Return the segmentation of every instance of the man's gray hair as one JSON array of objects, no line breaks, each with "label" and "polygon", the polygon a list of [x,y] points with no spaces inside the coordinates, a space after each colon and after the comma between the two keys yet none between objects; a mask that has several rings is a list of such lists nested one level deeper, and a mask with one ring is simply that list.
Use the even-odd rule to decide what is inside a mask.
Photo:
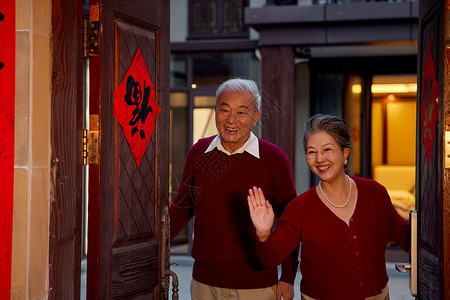
[{"label": "man's gray hair", "polygon": [[237,78],[233,78],[226,81],[221,84],[218,88],[216,92],[215,101],[216,105],[221,94],[226,91],[243,92],[248,92],[252,94],[255,106],[258,112],[261,110],[261,96],[256,82],[252,80],[246,79]]}]

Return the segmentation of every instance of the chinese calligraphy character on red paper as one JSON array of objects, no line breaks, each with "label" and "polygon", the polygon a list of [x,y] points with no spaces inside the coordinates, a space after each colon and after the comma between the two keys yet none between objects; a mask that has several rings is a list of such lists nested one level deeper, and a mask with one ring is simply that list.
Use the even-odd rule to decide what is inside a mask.
[{"label": "chinese calligraphy character on red paper", "polygon": [[122,81],[114,93],[114,115],[121,125],[125,136],[129,144],[137,165],[139,165],[149,142],[154,129],[156,116],[160,113],[161,109],[155,101],[155,90],[140,49],[138,49],[131,65]]}]

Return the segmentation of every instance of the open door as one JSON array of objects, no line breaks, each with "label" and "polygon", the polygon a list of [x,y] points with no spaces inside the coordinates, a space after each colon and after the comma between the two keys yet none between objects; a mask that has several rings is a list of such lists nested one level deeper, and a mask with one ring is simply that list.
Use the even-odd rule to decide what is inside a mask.
[{"label": "open door", "polygon": [[435,0],[421,0],[419,11],[419,34],[418,77],[417,136],[416,197],[416,208],[418,212],[418,298],[423,299],[450,299],[450,174],[450,165],[446,157],[450,152],[445,151],[450,141],[445,140],[445,132],[450,130],[450,90],[449,65],[450,61],[449,21],[449,1]]},{"label": "open door", "polygon": [[[90,26],[93,30],[92,47],[88,52],[92,55],[89,60],[90,130],[98,132],[98,164],[89,165],[88,247],[87,270],[87,299],[162,299],[161,276],[161,218],[163,207],[168,205],[169,88],[169,1],[159,0],[90,0]],[[160,113],[154,116],[154,128],[144,132],[141,127],[144,123],[152,104],[141,102],[140,96],[133,94],[131,102],[135,110],[124,126],[118,120],[115,105],[115,92],[124,81],[128,84],[129,72],[139,55],[140,72],[146,76],[146,83],[134,81],[134,89],[138,88],[142,95],[148,91],[156,104],[152,111],[161,109]],[[127,137],[127,129],[142,137],[150,138],[142,156],[139,160],[131,150],[135,148]],[[98,32],[98,44],[94,39]],[[88,44],[92,40],[88,34]]]}]

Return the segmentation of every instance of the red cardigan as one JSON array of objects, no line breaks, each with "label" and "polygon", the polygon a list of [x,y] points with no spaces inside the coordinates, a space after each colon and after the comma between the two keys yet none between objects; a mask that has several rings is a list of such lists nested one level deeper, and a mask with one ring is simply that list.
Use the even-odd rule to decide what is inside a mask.
[{"label": "red cardigan", "polygon": [[278,222],[276,231],[263,243],[257,242],[257,255],[263,265],[270,268],[287,257],[290,252],[301,242],[301,248],[300,269],[302,274],[301,287],[301,292],[315,299],[361,299],[379,294],[387,284],[388,280],[385,261],[385,251],[388,241],[394,241],[403,248],[407,250],[407,242],[409,235],[409,226],[394,208],[385,188],[373,180],[356,177],[351,177],[355,180],[358,190],[358,197],[356,207],[349,226],[324,205],[316,193],[315,186],[291,201]]},{"label": "red cardigan", "polygon": [[[241,289],[250,289],[267,287],[276,284],[278,280],[278,273],[275,265],[267,269],[260,264],[256,256],[256,233],[250,218],[247,201],[248,189],[254,186],[261,187],[265,195],[280,215],[288,202],[296,196],[295,187],[289,160],[280,148],[259,138],[259,159],[246,152],[241,154],[227,155],[216,148],[206,154],[205,151],[214,137],[198,140],[190,150],[187,156],[181,182],[176,196],[170,208],[171,226],[171,240],[175,237],[195,214],[194,229],[194,238],[191,256],[195,259],[193,270],[193,278],[202,283],[217,287]],[[280,280],[293,284],[298,266],[298,249],[293,255],[293,259],[288,258],[284,264]]]}]

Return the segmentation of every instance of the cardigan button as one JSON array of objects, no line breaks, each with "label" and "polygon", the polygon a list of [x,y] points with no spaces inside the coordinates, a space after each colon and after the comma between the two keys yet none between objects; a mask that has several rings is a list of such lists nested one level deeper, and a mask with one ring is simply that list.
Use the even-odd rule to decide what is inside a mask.
[{"label": "cardigan button", "polygon": [[361,281],[360,284],[362,286],[365,284]]},{"label": "cardigan button", "polygon": [[354,241],[357,237],[356,235],[353,235],[353,236]]},{"label": "cardigan button", "polygon": [[359,256],[359,252],[354,253],[357,255],[355,256]]},{"label": "cardigan button", "polygon": [[350,218],[350,222],[353,222],[353,218]]}]

